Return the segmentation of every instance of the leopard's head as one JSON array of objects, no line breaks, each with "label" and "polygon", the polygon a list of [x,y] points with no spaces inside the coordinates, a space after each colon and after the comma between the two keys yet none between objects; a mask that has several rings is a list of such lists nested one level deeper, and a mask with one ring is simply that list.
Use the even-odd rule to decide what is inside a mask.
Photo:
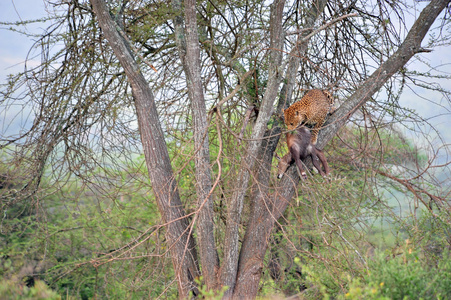
[{"label": "leopard's head", "polygon": [[286,125],[288,130],[295,130],[299,124],[301,124],[304,120],[304,116],[299,110],[293,109],[289,109],[293,107],[291,107],[283,111],[284,113],[284,121]]}]

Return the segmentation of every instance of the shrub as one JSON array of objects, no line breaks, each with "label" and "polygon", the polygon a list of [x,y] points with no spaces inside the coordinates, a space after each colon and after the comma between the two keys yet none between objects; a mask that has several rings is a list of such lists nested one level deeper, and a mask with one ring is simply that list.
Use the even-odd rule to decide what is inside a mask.
[{"label": "shrub", "polygon": [[28,287],[23,284],[10,280],[2,280],[0,283],[0,294],[2,300],[42,300],[57,300],[61,298],[57,293],[53,291],[42,281],[36,280],[33,287]]},{"label": "shrub", "polygon": [[435,265],[430,265],[419,258],[418,253],[409,248],[405,253],[396,257],[388,258],[381,256],[369,263],[370,270],[363,280],[356,278],[350,281],[348,292],[340,298],[344,299],[451,299],[451,262],[449,253],[444,253],[442,257],[438,259]]}]

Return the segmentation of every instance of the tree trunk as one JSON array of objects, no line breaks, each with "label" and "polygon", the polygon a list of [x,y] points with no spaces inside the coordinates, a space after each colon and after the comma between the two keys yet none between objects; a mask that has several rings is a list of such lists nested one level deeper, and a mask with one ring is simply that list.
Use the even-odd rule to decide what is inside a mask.
[{"label": "tree trunk", "polygon": [[[289,168],[271,196],[267,190],[269,182],[270,163],[276,147],[273,142],[267,142],[268,148],[263,147],[264,153],[262,159],[264,163],[259,172],[259,191],[253,199],[250,218],[241,250],[239,262],[238,277],[234,291],[234,298],[252,298],[256,297],[263,267],[263,261],[268,246],[269,236],[277,219],[283,214],[294,194],[299,180],[295,165]],[[377,91],[396,72],[405,65],[412,56],[421,51],[421,42],[433,22],[450,1],[446,0],[434,0],[422,12],[399,49],[375,72],[370,76],[327,122],[328,126],[320,131],[318,142],[318,147],[322,149],[345,123],[347,119]],[[276,131],[271,131],[270,136],[274,136]],[[318,7],[318,13],[322,13],[320,7]],[[287,100],[292,95],[287,94]],[[268,175],[261,174],[262,172]]]},{"label": "tree trunk", "polygon": [[281,76],[279,68],[281,64],[283,44],[284,40],[282,28],[283,9],[285,0],[275,0],[271,6],[270,29],[270,42],[271,56],[269,74],[267,87],[262,102],[246,153],[242,160],[234,192],[231,199],[228,204],[227,221],[227,226],[225,235],[224,258],[221,268],[221,282],[223,286],[228,286],[225,296],[226,299],[232,295],[237,275],[239,251],[239,227],[242,211],[244,198],[247,189],[251,171],[253,168],[261,143],[264,134],[267,127],[267,123],[273,112],[273,104],[277,95],[281,80]]},{"label": "tree trunk", "polygon": [[[238,273],[238,278],[235,289],[234,296],[238,298],[256,297],[263,267],[263,260],[268,247],[269,237],[276,220],[282,215],[294,194],[295,188],[299,181],[297,174],[292,172],[296,169],[291,168],[291,175],[284,176],[278,188],[280,192],[272,194],[282,198],[271,199],[271,195],[269,191],[270,173],[272,158],[280,137],[281,132],[280,127],[275,127],[266,134],[267,138],[263,141],[261,159],[262,163],[257,173],[259,186],[256,193],[252,198],[251,212],[246,233],[240,253]],[[303,40],[311,31],[307,31],[298,37],[298,42],[291,52],[285,77],[286,81],[281,91],[277,110],[279,114],[282,108],[290,105],[294,88],[296,75],[302,56],[307,51],[308,40]],[[315,22],[323,12],[327,1],[317,1],[310,6],[309,10],[308,17],[303,26],[305,28],[313,28]],[[279,201],[279,207],[275,206],[275,201]]]},{"label": "tree trunk", "polygon": [[199,251],[203,278],[208,289],[215,289],[217,286],[217,273],[219,266],[219,257],[215,246],[213,216],[213,200],[211,194],[212,185],[211,180],[210,155],[209,150],[208,128],[205,103],[200,71],[200,54],[196,15],[196,0],[185,0],[185,32],[183,28],[183,21],[181,8],[181,4],[179,0],[172,0],[173,8],[178,15],[174,21],[176,28],[176,38],[179,55],[180,56],[186,77],[189,97],[193,114],[194,136],[196,189],[198,201],[198,220],[197,224]]},{"label": "tree trunk", "polygon": [[103,0],[90,0],[100,26],[108,42],[125,71],[131,86],[136,108],[139,129],[147,166],[154,193],[159,209],[167,228],[166,236],[171,255],[180,298],[187,298],[191,290],[197,295],[194,279],[198,276],[197,257],[193,239],[189,234],[189,225],[184,212],[171,166],[169,156],[155,105],[153,94],[133,57],[127,43],[118,31],[119,26],[114,22],[109,13],[107,6]]}]

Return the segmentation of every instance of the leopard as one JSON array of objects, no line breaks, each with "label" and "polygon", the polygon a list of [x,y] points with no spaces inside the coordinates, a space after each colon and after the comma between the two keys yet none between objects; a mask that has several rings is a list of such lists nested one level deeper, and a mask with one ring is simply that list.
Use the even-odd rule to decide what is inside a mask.
[{"label": "leopard", "polygon": [[284,116],[284,121],[289,131],[293,131],[301,124],[309,125],[313,126],[311,140],[312,145],[316,145],[319,130],[324,123],[327,116],[335,111],[333,97],[331,93],[325,90],[313,89],[307,92],[300,100],[294,103],[287,109],[283,110]]}]

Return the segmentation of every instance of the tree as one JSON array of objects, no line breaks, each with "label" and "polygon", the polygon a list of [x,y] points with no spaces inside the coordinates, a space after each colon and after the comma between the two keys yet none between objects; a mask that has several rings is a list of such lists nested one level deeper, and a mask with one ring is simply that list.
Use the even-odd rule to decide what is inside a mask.
[{"label": "tree", "polygon": [[[91,0],[90,4],[77,1],[64,2],[66,16],[56,14],[48,31],[39,41],[48,46],[60,28],[68,32],[57,37],[64,42],[63,48],[52,55],[48,49],[42,52],[48,54],[40,66],[13,77],[3,93],[3,103],[20,100],[15,94],[23,82],[32,86],[25,95],[37,103],[32,127],[22,135],[4,139],[3,149],[16,145],[23,150],[11,154],[17,164],[34,166],[22,186],[7,197],[15,202],[32,198],[39,199],[38,192],[47,167],[59,161],[61,166],[59,179],[74,175],[88,182],[95,165],[105,166],[111,162],[121,168],[116,155],[129,157],[140,148],[131,151],[138,135],[154,197],[160,213],[180,298],[199,293],[198,281],[201,273],[208,291],[218,291],[227,285],[226,298],[254,298],[257,294],[271,235],[296,192],[299,180],[293,166],[280,182],[271,179],[272,158],[282,132],[281,109],[293,102],[298,84],[306,88],[319,87],[338,90],[345,100],[320,132],[318,146],[323,149],[362,106],[371,102],[375,93],[385,87],[393,97],[395,91],[386,86],[396,73],[406,75],[405,64],[416,54],[429,51],[420,45],[434,22],[449,4],[449,0],[433,0],[424,8],[404,39],[395,30],[396,23],[388,18],[395,12],[401,25],[404,21],[401,3],[388,7],[382,2],[376,2],[380,15],[376,15],[362,2],[347,6],[340,2],[317,1],[306,7],[299,1],[290,2],[275,0],[267,10],[264,2],[201,2],[172,0],[172,9],[167,8],[165,2],[137,3],[118,1],[107,5],[103,0]],[[171,156],[178,154],[167,145],[174,140],[176,144],[189,148],[185,168],[194,160],[195,197],[181,198],[178,166],[171,164]],[[415,194],[425,194],[425,189],[379,170],[379,174],[401,183]],[[448,205],[443,197],[430,193],[430,197],[441,206]],[[139,136],[129,125],[134,118],[136,113]],[[380,64],[373,70],[367,60]],[[102,160],[96,152],[107,155],[108,159]],[[377,111],[368,113],[363,110],[367,116],[377,116]],[[241,125],[244,137],[237,134]],[[243,116],[247,110],[248,123]]]}]

